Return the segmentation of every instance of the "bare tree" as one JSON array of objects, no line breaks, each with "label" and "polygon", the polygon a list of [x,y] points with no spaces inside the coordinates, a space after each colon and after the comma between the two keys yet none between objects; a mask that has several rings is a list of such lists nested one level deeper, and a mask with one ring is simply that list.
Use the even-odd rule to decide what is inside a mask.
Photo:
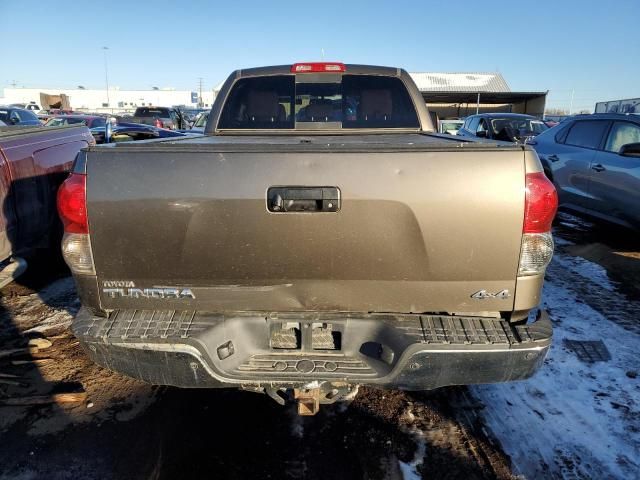
[{"label": "bare tree", "polygon": [[545,114],[548,115],[555,115],[553,116],[560,115],[568,115],[568,110],[560,108],[548,108],[550,109],[546,109]]}]

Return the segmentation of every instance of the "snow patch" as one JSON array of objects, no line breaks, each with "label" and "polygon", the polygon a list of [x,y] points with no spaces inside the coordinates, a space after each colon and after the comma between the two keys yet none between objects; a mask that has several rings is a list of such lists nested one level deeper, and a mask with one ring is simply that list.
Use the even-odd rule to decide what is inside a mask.
[{"label": "snow patch", "polygon": [[558,265],[596,284],[607,291],[615,291],[616,288],[609,278],[606,269],[597,264],[576,256],[568,256],[560,254],[555,254],[554,261],[557,267]]},{"label": "snow patch", "polygon": [[[632,377],[639,367],[637,351],[640,347],[640,336],[624,329],[580,301],[572,291],[564,287],[566,283],[560,274],[544,284],[543,305],[549,312],[554,324],[553,344],[543,367],[534,377],[526,381],[472,387],[471,391],[485,406],[483,413],[486,422],[513,460],[515,472],[530,478],[545,478],[558,476],[568,478],[637,478],[640,467],[640,379]],[[610,352],[613,360],[589,364],[581,363],[574,354],[563,347],[563,339],[582,340],[602,340]],[[593,295],[607,294],[612,285],[602,277],[600,267],[583,260],[575,263],[557,254],[554,262],[594,281],[602,290],[594,290]]]},{"label": "snow patch", "polygon": [[403,480],[420,480],[422,477],[418,471],[417,472],[417,467],[421,465],[425,456],[426,452],[426,443],[424,438],[418,437],[417,442],[417,449],[414,457],[412,461],[408,463],[400,461],[398,461]]}]

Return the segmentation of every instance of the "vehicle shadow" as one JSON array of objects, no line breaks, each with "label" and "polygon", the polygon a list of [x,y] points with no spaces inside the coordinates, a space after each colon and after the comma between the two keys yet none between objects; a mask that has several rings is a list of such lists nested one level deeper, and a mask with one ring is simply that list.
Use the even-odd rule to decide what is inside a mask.
[{"label": "vehicle shadow", "polygon": [[[42,365],[55,361],[55,346],[41,349],[30,345],[30,340],[35,338],[43,342],[47,342],[47,338],[37,334],[32,335],[25,333],[25,328],[34,325],[29,313],[19,314],[9,305],[20,299],[20,286],[10,285],[0,291],[0,446],[0,474],[12,475],[31,470],[30,465],[34,447],[30,433],[42,418],[55,418],[64,422],[67,414],[63,407],[52,401],[54,395],[60,393],[74,393],[82,390],[82,385],[72,379],[62,379],[55,381],[45,378],[41,371]],[[46,347],[46,343],[37,343],[42,347]],[[39,314],[33,311],[34,318]],[[19,321],[16,316],[22,317]]]},{"label": "vehicle shadow", "polygon": [[[140,424],[138,414],[155,401],[157,389],[104,369],[91,362],[69,330],[67,321],[77,310],[79,304],[72,279],[66,269],[54,261],[31,262],[29,270],[21,277],[0,291],[0,351],[22,350],[9,356],[0,356],[0,374],[13,375],[23,385],[5,385],[0,377],[0,478],[94,479],[99,478],[151,478],[159,447],[153,443],[157,426]],[[31,397],[52,399],[55,393],[85,392],[86,400],[60,403],[50,402],[34,405],[2,406],[5,401],[20,402]],[[43,338],[53,343],[42,350],[27,349],[30,338]],[[42,333],[28,330],[47,324],[53,317],[60,317]]]},{"label": "vehicle shadow", "polygon": [[61,345],[69,343],[69,336],[58,337],[68,329],[68,321],[78,308],[73,281],[55,243],[59,244],[62,228],[55,209],[55,191],[50,191],[52,185],[59,184],[67,174],[61,171],[50,174],[26,178],[9,182],[3,177],[0,187],[4,199],[0,221],[3,234],[2,249],[4,255],[18,255],[27,259],[27,268],[24,273],[0,290],[0,446],[0,473],[8,476],[38,471],[34,464],[34,441],[31,435],[41,427],[43,419],[50,423],[67,424],[71,422],[66,405],[55,403],[62,400],[57,394],[78,394],[84,387],[72,376],[44,374],[58,363]]},{"label": "vehicle shadow", "polygon": [[560,212],[555,219],[553,232],[555,237],[560,239],[556,246],[557,251],[584,258],[589,261],[598,264],[604,268],[608,276],[625,295],[631,300],[640,300],[640,233],[626,228],[582,217],[578,217],[566,212]]},{"label": "vehicle shadow", "polygon": [[[362,388],[357,397],[347,405],[326,405],[315,417],[298,417],[293,404],[281,407],[265,396],[232,390],[190,390],[168,389],[160,402],[153,406],[147,423],[164,425],[157,432],[161,449],[156,470],[160,479],[185,478],[215,478],[236,479],[264,478],[345,479],[404,479],[400,463],[408,464],[418,460],[417,472],[423,478],[465,478],[472,479],[499,478],[496,472],[475,460],[468,446],[469,438],[461,435],[447,402],[446,388],[434,397],[395,391]],[[410,430],[419,425],[422,434]]]}]

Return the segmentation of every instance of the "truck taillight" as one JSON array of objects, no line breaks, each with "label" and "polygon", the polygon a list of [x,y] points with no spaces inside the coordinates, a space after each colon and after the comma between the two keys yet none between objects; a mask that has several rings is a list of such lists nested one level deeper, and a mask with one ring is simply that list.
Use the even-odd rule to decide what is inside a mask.
[{"label": "truck taillight", "polygon": [[558,199],[555,187],[542,171],[535,173],[526,174],[525,211],[523,233],[540,233],[549,232],[558,206]]},{"label": "truck taillight", "polygon": [[73,233],[88,234],[88,228],[86,202],[86,175],[83,174],[73,173],[65,180],[58,191],[57,200],[58,211],[64,226],[65,233]]},{"label": "truck taillight", "polygon": [[91,249],[88,225],[86,202],[86,175],[73,173],[63,183],[58,192],[57,201],[58,211],[64,226],[64,234],[62,242],[62,252],[65,260],[72,272],[76,274],[95,275],[95,271]]},{"label": "truck taillight", "polygon": [[62,242],[62,252],[66,263],[74,274],[85,275],[95,275],[95,271],[89,235],[85,234],[65,233]]},{"label": "truck taillight", "polygon": [[525,276],[542,274],[551,260],[553,253],[554,245],[551,233],[551,227],[558,205],[558,197],[554,186],[542,172],[526,174],[526,183],[523,231],[518,276]]},{"label": "truck taillight", "polygon": [[342,63],[338,62],[310,62],[308,63],[297,63],[292,66],[290,71],[293,73],[322,73],[345,72],[347,67]]},{"label": "truck taillight", "polygon": [[157,118],[154,123],[157,128],[164,128],[164,125],[161,119]]}]

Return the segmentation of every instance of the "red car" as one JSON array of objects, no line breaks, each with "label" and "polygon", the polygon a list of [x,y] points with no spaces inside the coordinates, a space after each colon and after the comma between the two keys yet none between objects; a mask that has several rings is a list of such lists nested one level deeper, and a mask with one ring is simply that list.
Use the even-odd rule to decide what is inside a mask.
[{"label": "red car", "polygon": [[[0,202],[3,207],[0,213],[0,262],[10,257],[28,257],[41,249],[54,248],[58,251],[62,230],[56,209],[56,194],[59,186],[66,177],[78,152],[83,148],[96,143],[88,128],[82,125],[76,127],[63,127],[55,128],[39,127],[19,128],[8,126],[0,127]],[[3,270],[0,274],[0,285],[5,275]]]}]

